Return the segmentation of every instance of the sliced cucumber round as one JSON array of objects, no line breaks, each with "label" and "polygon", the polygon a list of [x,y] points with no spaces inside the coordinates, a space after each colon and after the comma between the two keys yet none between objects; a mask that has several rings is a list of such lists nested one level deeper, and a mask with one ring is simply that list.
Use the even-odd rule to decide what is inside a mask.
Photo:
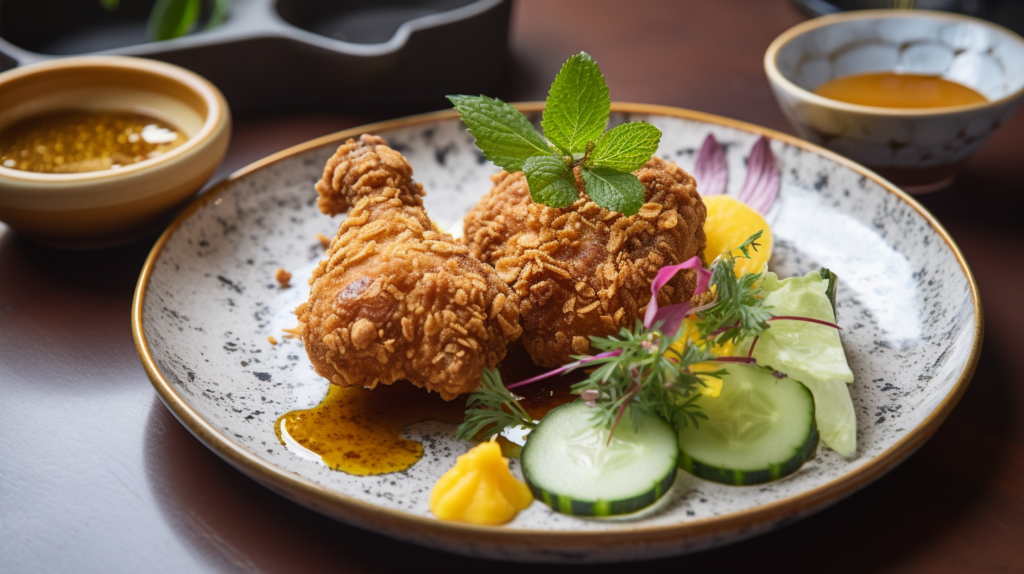
[{"label": "sliced cucumber round", "polygon": [[655,415],[643,415],[637,430],[628,415],[619,423],[609,444],[609,430],[595,427],[593,408],[578,400],[551,410],[529,435],[521,455],[521,464],[526,481],[536,497],[556,511],[576,516],[606,516],[632,513],[650,505],[663,495],[674,482],[677,472],[678,448],[675,429]]},{"label": "sliced cucumber round", "polygon": [[794,472],[814,455],[819,440],[812,394],[802,384],[790,378],[776,379],[770,372],[750,366],[729,364],[719,397],[712,398],[704,397],[698,402],[709,419],[700,421],[698,429],[690,426],[679,433],[680,465],[682,469],[701,478],[730,485],[754,485],[776,480]]}]

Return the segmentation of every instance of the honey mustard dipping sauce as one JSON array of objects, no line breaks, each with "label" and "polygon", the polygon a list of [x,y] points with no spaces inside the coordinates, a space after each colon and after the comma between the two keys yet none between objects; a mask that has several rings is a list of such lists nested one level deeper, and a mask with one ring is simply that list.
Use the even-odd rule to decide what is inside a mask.
[{"label": "honey mustard dipping sauce", "polygon": [[0,130],[0,165],[7,168],[44,173],[76,173],[115,169],[157,157],[185,143],[187,136],[175,127],[163,121],[140,113],[112,111],[60,111],[28,118]]},{"label": "honey mustard dipping sauce", "polygon": [[813,93],[830,99],[858,105],[887,108],[911,109],[951,107],[986,102],[987,98],[973,89],[958,83],[947,80],[939,76],[888,72],[849,75],[833,79],[817,87]]},{"label": "honey mustard dipping sauce", "polygon": [[[424,453],[423,443],[403,437],[408,426],[430,420],[445,422],[455,426],[465,419],[466,395],[447,402],[436,395],[403,380],[391,385],[378,385],[374,388],[356,387],[344,388],[331,384],[323,401],[312,408],[288,412],[275,420],[275,432],[279,441],[289,450],[320,461],[331,469],[361,476],[383,474],[405,470],[421,459]],[[571,390],[571,385],[587,376],[581,371],[517,389],[519,403],[537,421],[554,408],[578,398]],[[532,363],[524,347],[510,346],[506,359],[497,366],[504,381],[516,381],[531,377],[546,371]],[[505,456],[518,457],[521,447],[501,438],[497,439]]]}]

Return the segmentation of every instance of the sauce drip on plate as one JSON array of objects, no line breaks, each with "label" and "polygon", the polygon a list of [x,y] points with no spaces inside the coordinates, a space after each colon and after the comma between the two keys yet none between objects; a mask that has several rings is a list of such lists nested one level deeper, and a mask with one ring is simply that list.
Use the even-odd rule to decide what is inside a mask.
[{"label": "sauce drip on plate", "polygon": [[61,111],[28,118],[0,131],[0,166],[25,171],[49,173],[76,173],[115,169],[157,157],[183,144],[188,138],[173,126],[152,117],[138,113],[106,111]]},{"label": "sauce drip on plate", "polygon": [[281,416],[274,427],[278,437],[289,449],[300,453],[304,451],[317,456],[330,468],[361,476],[399,471],[408,468],[423,456],[423,444],[401,437],[406,426],[429,420],[438,420],[457,424],[464,418],[465,402],[463,397],[447,403],[437,395],[403,381],[390,385],[379,385],[375,388],[330,386],[327,396],[321,404],[311,409],[294,411]]},{"label": "sauce drip on plate", "polygon": [[966,86],[945,79],[939,76],[888,72],[849,75],[833,79],[817,87],[813,93],[831,99],[864,106],[905,109],[946,107],[973,104],[987,101],[985,96]]},{"label": "sauce drip on plate", "polygon": [[[551,410],[574,400],[579,396],[570,393],[571,385],[584,379],[586,374],[583,368],[562,376],[557,376],[522,387],[517,388],[512,391],[529,415],[538,421]],[[538,375],[550,369],[535,366],[524,347],[518,345],[509,345],[506,358],[497,366],[503,381],[507,385]]]},{"label": "sauce drip on plate", "polygon": [[[403,381],[391,385],[379,385],[373,389],[330,385],[327,396],[321,404],[310,409],[292,411],[280,417],[275,424],[276,436],[288,449],[301,455],[320,460],[330,468],[361,476],[388,473],[407,469],[423,456],[423,444],[403,437],[405,427],[431,419],[456,424],[463,421],[466,405],[466,396],[446,403],[437,395]],[[569,393],[570,385],[585,376],[578,372],[562,377],[557,377],[515,390],[527,412],[538,420],[553,408],[574,400],[576,396]],[[534,365],[522,346],[509,346],[508,355],[498,367],[507,385],[538,374],[546,370]]]}]

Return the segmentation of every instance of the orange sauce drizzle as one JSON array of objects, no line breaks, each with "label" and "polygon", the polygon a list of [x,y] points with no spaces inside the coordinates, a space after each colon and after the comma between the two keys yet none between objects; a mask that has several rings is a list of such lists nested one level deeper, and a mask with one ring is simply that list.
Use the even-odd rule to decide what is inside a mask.
[{"label": "orange sauce drizzle", "polygon": [[[388,473],[407,469],[423,456],[423,444],[402,437],[405,427],[432,419],[457,425],[463,421],[466,405],[466,395],[448,403],[437,395],[403,381],[390,385],[379,385],[373,389],[330,385],[327,395],[321,404],[310,409],[292,411],[280,417],[275,424],[276,437],[288,448],[294,450],[302,449],[319,457],[329,468],[360,476]],[[515,389],[515,394],[522,397],[520,402],[531,416],[538,420],[552,409],[575,399],[569,391],[570,385],[583,377],[580,372]],[[505,360],[498,367],[504,382],[508,384],[539,374],[545,370],[533,364],[525,350],[517,345],[511,345]]]},{"label": "orange sauce drizzle", "polygon": [[429,393],[406,382],[400,381],[390,385],[379,385],[375,388],[330,386],[326,397],[322,403],[314,408],[287,413],[278,419],[275,428],[278,437],[286,447],[293,448],[289,438],[303,448],[319,456],[327,467],[360,476],[380,474],[398,471],[408,468],[423,456],[423,444],[401,437],[406,426],[429,420],[457,423],[462,421],[465,409],[465,400],[461,398],[447,403],[435,393]]},{"label": "orange sauce drizzle", "polygon": [[854,104],[874,107],[908,109],[949,107],[971,104],[988,101],[984,96],[971,88],[945,79],[939,76],[888,72],[849,75],[833,79],[819,86],[814,90],[815,94],[832,99]]}]

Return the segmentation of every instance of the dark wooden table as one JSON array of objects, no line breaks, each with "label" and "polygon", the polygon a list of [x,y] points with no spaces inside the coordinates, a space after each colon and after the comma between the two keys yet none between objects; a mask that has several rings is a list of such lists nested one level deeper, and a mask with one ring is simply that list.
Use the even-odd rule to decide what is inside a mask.
[{"label": "dark wooden table", "polygon": [[[0,225],[0,572],[197,572],[201,571],[372,572],[421,571],[426,565],[452,570],[558,572],[565,568],[487,563],[404,544],[340,524],[278,497],[228,466],[192,437],[158,401],[136,355],[128,320],[137,273],[152,241],[104,252],[68,253],[35,246]],[[1016,115],[974,158],[953,188],[922,198],[958,241],[977,275],[987,312],[985,347],[973,384],[942,428],[918,453],[878,482],[815,516],[752,540],[697,554],[643,565],[675,572],[791,571],[796,572],[1023,572],[1024,556],[1024,361],[1018,362],[1024,313],[1019,294],[1024,275],[1019,255],[1024,233],[1018,214],[1024,212],[1024,113]],[[603,66],[615,100],[668,104],[720,114],[791,132],[773,100],[760,63],[764,50],[776,35],[805,18],[787,0],[691,2],[553,2],[534,0],[517,3],[511,44],[515,61],[507,94],[519,100],[541,99],[560,64],[572,53],[587,50]],[[368,120],[353,109],[334,113],[239,120],[222,175],[283,147]]]}]

